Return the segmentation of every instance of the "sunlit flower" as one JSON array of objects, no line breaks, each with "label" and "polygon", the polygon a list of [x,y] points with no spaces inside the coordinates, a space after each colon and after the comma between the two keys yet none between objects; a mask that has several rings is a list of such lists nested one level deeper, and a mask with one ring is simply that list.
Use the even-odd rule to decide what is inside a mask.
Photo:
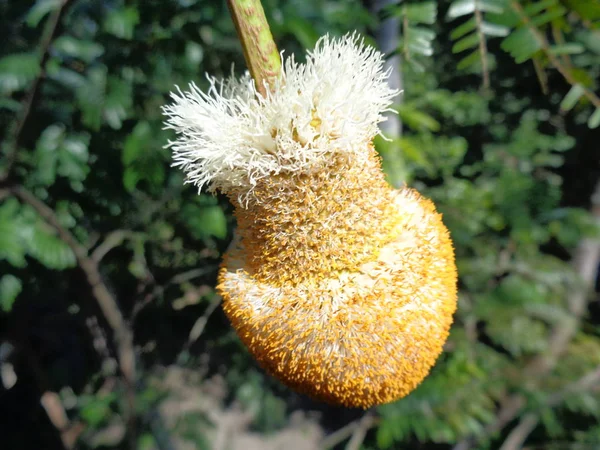
[{"label": "sunlit flower", "polygon": [[367,407],[404,397],[424,379],[442,350],[456,306],[456,270],[450,237],[432,203],[409,188],[394,190],[386,182],[372,142],[396,92],[388,88],[382,55],[352,35],[340,39],[322,38],[303,64],[290,57],[285,61],[281,75],[266,97],[259,96],[249,76],[220,82],[209,77],[211,87],[205,94],[192,84],[189,91],[173,93],[173,103],[164,109],[167,127],[175,130],[179,137],[168,145],[173,149],[175,165],[185,170],[188,182],[226,193],[235,205],[238,224],[237,236],[227,254],[220,272],[218,288],[224,299],[224,309],[241,339],[265,369],[289,385],[316,398],[348,406]]}]

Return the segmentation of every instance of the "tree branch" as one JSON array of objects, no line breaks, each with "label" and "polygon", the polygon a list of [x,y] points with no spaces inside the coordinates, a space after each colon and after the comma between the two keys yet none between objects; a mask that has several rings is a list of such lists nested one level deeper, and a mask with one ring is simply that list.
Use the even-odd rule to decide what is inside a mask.
[{"label": "tree branch", "polygon": [[197,341],[204,331],[209,319],[221,303],[221,299],[222,298],[218,297],[209,304],[203,315],[196,320],[189,333],[188,338],[182,349],[179,354],[178,360],[183,361],[185,353],[189,351],[190,347]]},{"label": "tree branch", "polygon": [[544,95],[549,95],[548,79],[547,75],[544,71],[539,56],[534,56],[532,59],[536,75],[540,84],[541,90]]},{"label": "tree branch", "polygon": [[539,417],[533,413],[527,413],[520,422],[511,432],[500,448],[499,450],[517,450],[521,448],[526,439],[539,423]]},{"label": "tree branch", "polygon": [[[578,83],[569,68],[564,65],[557,56],[554,55],[551,50],[550,45],[545,35],[541,33],[537,27],[532,23],[519,2],[513,0],[510,4],[513,10],[520,16],[521,20],[530,30],[540,45],[543,52],[550,62],[570,85],[574,85]],[[600,98],[590,89],[582,86],[583,90],[583,94],[596,108],[600,108]]]},{"label": "tree branch", "polygon": [[487,59],[487,45],[485,36],[483,32],[482,26],[483,20],[482,13],[479,6],[479,0],[474,0],[474,15],[476,23],[476,26],[479,43],[479,51],[481,59],[482,68],[483,84],[483,88],[487,90],[490,86],[490,78]]},{"label": "tree branch", "polygon": [[70,450],[76,447],[76,442],[80,435],[86,428],[85,424],[79,421],[73,422],[69,420],[64,407],[61,402],[59,395],[56,392],[46,391],[41,396],[40,402],[47,414],[50,421],[60,434],[61,441],[65,449]]},{"label": "tree branch", "polygon": [[133,345],[133,335],[118,306],[117,302],[103,281],[97,263],[89,257],[87,251],[75,238],[69,231],[62,227],[54,211],[28,191],[22,187],[14,187],[10,190],[19,199],[33,208],[57,233],[59,237],[74,253],[78,266],[84,273],[93,295],[107,322],[113,331],[118,356],[119,364],[127,389],[128,394],[130,431],[133,424],[135,405],[135,353]]},{"label": "tree branch", "polygon": [[0,175],[0,182],[6,181],[10,177],[12,169],[16,161],[20,141],[26,124],[35,103],[41,82],[46,77],[46,69],[45,67],[50,55],[50,48],[59,31],[59,24],[70,6],[71,0],[61,0],[60,6],[51,15],[46,25],[44,35],[40,47],[40,70],[22,101],[17,119],[12,129],[12,134],[6,141],[7,150],[5,150],[6,164],[5,172]]},{"label": "tree branch", "polygon": [[[521,449],[527,438],[536,427],[540,420],[539,414],[532,412],[525,415],[518,425],[512,430],[500,448],[500,450],[517,450]],[[597,366],[594,370],[579,379],[575,382],[570,384],[563,390],[550,396],[544,407],[554,407],[560,404],[570,395],[586,391],[597,385],[600,381],[600,366]]]},{"label": "tree branch", "polygon": [[371,412],[369,412],[362,417],[353,432],[351,438],[346,447],[346,450],[359,450],[364,440],[369,429],[373,427],[377,422],[377,420]]},{"label": "tree branch", "polygon": [[[334,447],[349,438],[358,435],[355,439],[355,443],[362,434],[362,439],[364,439],[364,434],[371,428],[375,426],[379,423],[379,419],[367,412],[364,416],[357,420],[353,421],[339,429],[323,439],[319,448],[322,450],[327,450]],[[347,448],[348,449],[353,447],[350,447],[351,442],[349,442]],[[360,447],[360,442],[358,444]]]},{"label": "tree branch", "polygon": [[50,422],[54,427],[58,433],[64,450],[69,450],[73,449],[79,436],[85,430],[85,425],[79,421],[70,421],[64,406],[62,403],[59,395],[51,390],[51,384],[43,370],[38,359],[33,350],[26,345],[25,341],[21,339],[14,343],[16,348],[23,354],[39,390],[40,398],[40,403],[45,412]]},{"label": "tree branch", "polygon": [[108,234],[104,240],[91,254],[91,258],[94,262],[99,263],[108,252],[122,244],[126,239],[130,239],[135,236],[135,232],[127,230],[115,230]]},{"label": "tree branch", "polygon": [[181,284],[214,271],[218,269],[219,265],[210,265],[203,267],[194,269],[180,273],[174,276],[163,285],[156,284],[153,290],[145,295],[142,301],[135,303],[130,318],[130,322],[134,323],[140,311],[157,298],[161,297],[169,286],[176,284]]}]

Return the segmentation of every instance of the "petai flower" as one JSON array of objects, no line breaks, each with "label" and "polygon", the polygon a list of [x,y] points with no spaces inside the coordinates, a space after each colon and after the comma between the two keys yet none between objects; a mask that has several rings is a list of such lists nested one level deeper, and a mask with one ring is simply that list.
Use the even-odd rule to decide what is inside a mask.
[{"label": "petai flower", "polygon": [[264,97],[258,94],[252,79],[247,75],[222,81],[209,77],[210,87],[205,93],[192,83],[188,91],[172,93],[172,103],[163,108],[167,126],[178,134],[168,145],[173,150],[174,164],[184,170],[188,182],[227,194],[234,205],[239,229],[220,269],[218,289],[224,300],[224,309],[238,335],[266,370],[288,385],[315,398],[352,407],[368,407],[404,397],[422,381],[443,349],[456,307],[456,269],[450,236],[433,204],[410,188],[394,189],[387,184],[372,142],[397,92],[389,88],[382,54],[365,44],[355,34],[336,39],[324,36],[301,64],[292,57],[285,59],[281,74]]}]

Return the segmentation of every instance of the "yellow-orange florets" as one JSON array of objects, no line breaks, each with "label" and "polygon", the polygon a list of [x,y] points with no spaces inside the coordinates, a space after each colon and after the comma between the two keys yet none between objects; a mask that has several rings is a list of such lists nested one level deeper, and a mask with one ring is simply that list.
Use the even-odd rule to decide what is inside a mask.
[{"label": "yellow-orange florets", "polygon": [[224,309],[242,340],[265,369],[289,385],[318,399],[353,407],[366,407],[391,401],[406,395],[422,381],[441,352],[446,339],[456,305],[456,276],[453,251],[448,233],[432,203],[410,189],[395,190],[386,185],[375,152],[369,148],[363,161],[334,159],[328,169],[312,175],[286,177],[281,175],[256,187],[255,194],[260,201],[237,210],[239,238],[227,254],[220,273],[218,288],[224,299]]}]

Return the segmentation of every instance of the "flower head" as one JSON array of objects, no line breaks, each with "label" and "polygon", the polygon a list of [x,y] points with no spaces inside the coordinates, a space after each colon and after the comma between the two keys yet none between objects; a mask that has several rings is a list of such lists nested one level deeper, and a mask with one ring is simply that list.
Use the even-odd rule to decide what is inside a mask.
[{"label": "flower head", "polygon": [[168,145],[173,149],[174,163],[186,172],[188,182],[228,192],[241,189],[247,192],[260,180],[278,173],[306,173],[326,164],[334,153],[359,154],[362,149],[378,132],[378,125],[397,92],[389,88],[386,82],[389,74],[383,71],[383,56],[371,47],[364,46],[356,34],[338,39],[322,37],[313,51],[308,53],[305,64],[297,63],[293,56],[285,61],[279,78],[266,97],[258,95],[253,81],[247,74],[238,80],[232,76],[223,82],[209,76],[210,87],[205,94],[192,82],[189,91],[172,93],[173,103],[163,109],[168,119],[166,125],[177,132],[178,138]]},{"label": "flower head", "polygon": [[409,188],[394,190],[386,183],[372,141],[395,93],[387,87],[381,54],[366,46],[355,35],[338,39],[322,38],[302,65],[289,58],[271,93],[261,98],[249,77],[218,82],[213,79],[207,94],[192,85],[190,92],[173,94],[174,103],[166,108],[167,126],[178,131],[178,139],[170,143],[176,164],[184,169],[190,182],[225,192],[235,204],[238,223],[237,237],[226,256],[219,275],[218,289],[224,300],[224,309],[243,342],[267,371],[291,386],[314,397],[339,404],[363,407],[388,402],[406,395],[422,381],[443,349],[456,305],[456,270],[450,237],[432,203]]}]

